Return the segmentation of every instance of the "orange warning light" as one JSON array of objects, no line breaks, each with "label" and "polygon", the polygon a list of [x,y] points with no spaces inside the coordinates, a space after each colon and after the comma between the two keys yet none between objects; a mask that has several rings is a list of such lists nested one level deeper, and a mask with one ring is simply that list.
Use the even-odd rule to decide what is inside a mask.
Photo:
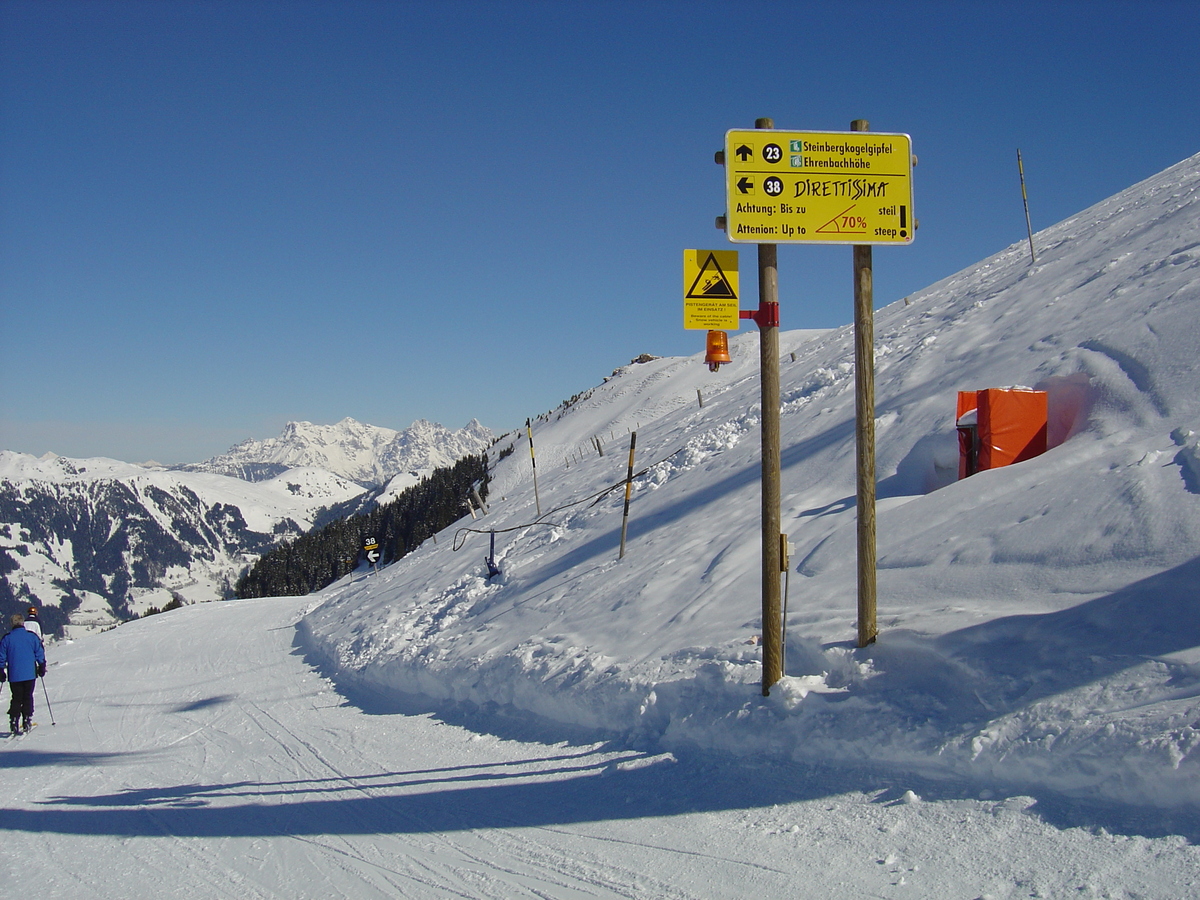
[{"label": "orange warning light", "polygon": [[731,362],[728,345],[728,336],[726,332],[717,330],[711,330],[707,332],[705,361],[712,372],[718,371],[720,365]]}]

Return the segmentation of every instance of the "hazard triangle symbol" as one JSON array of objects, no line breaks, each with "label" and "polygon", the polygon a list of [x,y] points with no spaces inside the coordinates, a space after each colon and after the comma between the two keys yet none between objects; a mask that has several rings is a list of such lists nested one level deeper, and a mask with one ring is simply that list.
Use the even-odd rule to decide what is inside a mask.
[{"label": "hazard triangle symbol", "polygon": [[685,295],[685,299],[721,298],[737,300],[737,294],[725,273],[718,262],[714,253],[710,252],[707,257],[694,281]]}]

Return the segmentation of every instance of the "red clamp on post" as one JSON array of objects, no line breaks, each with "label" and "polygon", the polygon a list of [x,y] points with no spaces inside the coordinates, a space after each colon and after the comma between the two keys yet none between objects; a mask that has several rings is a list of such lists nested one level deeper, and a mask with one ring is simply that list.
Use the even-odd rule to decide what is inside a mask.
[{"label": "red clamp on post", "polygon": [[739,310],[739,318],[753,320],[760,328],[771,327],[779,328],[780,324],[779,303],[762,303],[757,310]]}]

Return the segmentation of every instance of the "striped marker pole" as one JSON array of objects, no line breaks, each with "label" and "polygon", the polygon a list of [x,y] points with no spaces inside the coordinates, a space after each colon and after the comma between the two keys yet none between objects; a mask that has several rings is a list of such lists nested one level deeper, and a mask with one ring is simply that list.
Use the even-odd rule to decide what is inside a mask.
[{"label": "striped marker pole", "polygon": [[527,417],[527,433],[529,442],[535,494],[535,502],[539,518],[541,514],[540,500],[537,477],[535,451],[531,428],[531,420]]},{"label": "striped marker pole", "polygon": [[634,464],[636,437],[636,432],[631,432],[628,468],[625,491],[624,508],[621,533],[619,558],[624,558],[625,552],[627,527],[629,516],[629,512]]}]

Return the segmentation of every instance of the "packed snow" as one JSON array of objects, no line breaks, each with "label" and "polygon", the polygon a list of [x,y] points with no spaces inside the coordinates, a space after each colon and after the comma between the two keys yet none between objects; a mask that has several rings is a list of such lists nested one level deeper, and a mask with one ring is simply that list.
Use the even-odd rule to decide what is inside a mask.
[{"label": "packed snow", "polygon": [[[9,885],[40,896],[183,896],[644,897],[1183,897],[1200,876],[1200,615],[1200,373],[1193,362],[1200,330],[1200,155],[1036,235],[1036,264],[1024,242],[877,312],[879,642],[856,648],[853,330],[782,333],[783,529],[794,546],[787,575],[786,678],[761,696],[758,346],[754,332],[731,339],[733,362],[713,375],[697,357],[636,362],[532,424],[534,449],[521,428],[496,443],[489,505],[379,572],[362,571],[308,598],[197,605],[50,649],[55,724],[0,748],[7,804],[0,816]],[[1050,449],[1038,458],[957,481],[956,391],[1017,385],[1048,391]],[[618,555],[631,431],[638,434],[626,553]],[[786,268],[779,273],[783,322],[796,319],[801,299]]]},{"label": "packed snow", "polygon": [[868,770],[836,771],[774,759],[640,749],[623,742],[564,736],[503,715],[406,714],[392,698],[343,693],[308,664],[295,643],[297,622],[319,597],[198,604],[136,621],[105,633],[49,647],[50,670],[36,695],[38,725],[29,735],[0,740],[0,857],[5,897],[123,900],[395,898],[670,898],[676,900],[753,897],[850,898],[1184,897],[1200,871],[1200,849],[1156,819],[1140,823],[1121,811],[1079,809],[1048,796],[972,788]]}]

